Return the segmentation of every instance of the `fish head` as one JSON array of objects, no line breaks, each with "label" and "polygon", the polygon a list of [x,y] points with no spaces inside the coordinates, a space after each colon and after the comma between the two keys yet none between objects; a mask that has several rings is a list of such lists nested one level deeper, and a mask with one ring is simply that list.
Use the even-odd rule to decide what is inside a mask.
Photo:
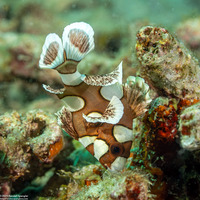
[{"label": "fish head", "polygon": [[94,141],[93,148],[94,152],[94,156],[104,167],[113,172],[117,172],[122,170],[125,166],[128,157],[129,157],[132,144],[133,138],[132,130],[127,128],[127,127],[121,125],[117,125],[105,124],[103,126],[99,127],[98,131],[98,135]]}]

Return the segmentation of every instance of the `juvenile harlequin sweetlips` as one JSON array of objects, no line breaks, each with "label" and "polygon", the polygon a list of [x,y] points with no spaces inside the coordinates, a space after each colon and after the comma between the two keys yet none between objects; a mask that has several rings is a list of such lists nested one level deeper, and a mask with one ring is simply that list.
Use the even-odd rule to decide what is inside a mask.
[{"label": "juvenile harlequin sweetlips", "polygon": [[43,86],[48,92],[56,94],[66,105],[57,113],[59,122],[64,130],[72,137],[82,143],[85,147],[104,167],[114,171],[119,171],[124,168],[126,161],[129,156],[133,138],[132,129],[132,123],[133,119],[146,111],[146,107],[151,101],[149,94],[149,87],[142,78],[130,76],[124,86],[122,83],[122,61],[119,65],[113,72],[105,75],[86,75],[80,74],[77,68],[78,63],[94,48],[94,32],[92,28],[89,24],[82,22],[77,22],[65,27],[61,40],[58,35],[52,33],[47,36],[45,41],[39,63],[40,68],[49,68],[57,70],[62,80],[64,87],[60,89],[54,89],[46,85]]}]

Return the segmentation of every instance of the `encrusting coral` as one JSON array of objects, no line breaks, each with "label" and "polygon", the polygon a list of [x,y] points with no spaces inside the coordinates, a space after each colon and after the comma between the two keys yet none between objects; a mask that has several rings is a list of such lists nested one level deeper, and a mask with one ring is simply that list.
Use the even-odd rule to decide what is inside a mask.
[{"label": "encrusting coral", "polygon": [[[0,116],[0,169],[1,185],[8,184],[11,188],[11,183],[23,177],[24,180],[28,178],[37,176],[37,173],[41,173],[47,163],[49,165],[64,147],[65,143],[61,129],[57,123],[57,121],[54,115],[46,113],[41,110],[28,111],[25,115],[21,115],[15,111],[11,113],[6,113]],[[35,169],[36,165],[38,170]],[[0,191],[3,192],[1,187]]]},{"label": "encrusting coral", "polygon": [[200,103],[198,103],[186,108],[180,113],[179,130],[181,135],[180,139],[181,145],[184,149],[193,150],[199,150],[200,148]]},{"label": "encrusting coral", "polygon": [[[72,178],[71,181],[68,185],[62,185],[59,190],[57,200],[72,199],[79,199],[77,200],[94,199],[108,200],[117,199],[132,199],[143,200],[152,199],[154,195],[151,195],[149,190],[151,183],[149,180],[149,176],[145,173],[140,170],[126,170],[120,173],[111,173],[108,171],[97,165],[88,165],[76,172],[72,173],[61,171],[60,175]],[[41,200],[44,198],[39,198]]]},{"label": "encrusting coral", "polygon": [[149,188],[150,184],[148,176],[140,172],[136,172],[128,170],[118,174],[104,173],[103,176],[102,181],[99,181],[99,183],[93,184],[89,187],[86,187],[77,194],[79,195],[75,195],[70,199],[100,199],[104,200],[108,199],[129,199],[146,200],[152,197],[150,193]]},{"label": "encrusting coral", "polygon": [[[150,108],[142,118],[135,120],[134,127],[135,125],[134,134],[134,145],[131,151],[131,157],[129,161],[131,170],[140,167],[155,177],[151,189],[151,193],[156,195],[155,199],[164,199],[171,198],[173,199],[179,196],[184,199],[188,192],[193,192],[193,186],[188,186],[188,184],[195,173],[195,182],[199,180],[198,171],[199,161],[198,157],[199,155],[199,148],[198,131],[199,127],[198,112],[198,105],[197,101],[170,99],[162,97],[157,97],[152,103]],[[183,169],[187,170],[187,173],[180,173]],[[174,194],[170,194],[171,191],[174,191]],[[181,182],[182,178],[186,181]]]},{"label": "encrusting coral", "polygon": [[169,97],[186,98],[199,98],[200,94],[200,69],[198,61],[184,45],[180,42],[165,29],[160,27],[146,26],[141,29],[137,34],[136,50],[137,56],[141,64],[141,74],[149,83],[153,87],[162,95],[165,95]]}]

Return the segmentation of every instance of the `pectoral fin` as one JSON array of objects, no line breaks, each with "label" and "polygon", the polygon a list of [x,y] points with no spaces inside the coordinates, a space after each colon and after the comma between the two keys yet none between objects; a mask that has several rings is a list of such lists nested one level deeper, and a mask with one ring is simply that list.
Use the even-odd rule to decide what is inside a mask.
[{"label": "pectoral fin", "polygon": [[88,122],[94,123],[101,122],[99,123],[104,123],[115,124],[119,122],[123,115],[124,106],[123,105],[121,101],[115,96],[113,96],[105,111],[101,116],[97,117],[92,116],[83,114],[84,119]]},{"label": "pectoral fin", "polygon": [[60,111],[55,114],[58,116],[58,124],[61,125],[61,126],[66,132],[67,133],[72,137],[77,140],[78,140],[79,137],[78,134],[74,128],[72,116],[72,113],[65,107],[63,107]]},{"label": "pectoral fin", "polygon": [[126,98],[129,105],[133,112],[134,117],[136,117],[146,112],[146,108],[148,105],[152,100],[149,95],[149,86],[145,83],[144,79],[139,77],[130,76],[127,78],[127,82],[124,86],[124,95]]}]

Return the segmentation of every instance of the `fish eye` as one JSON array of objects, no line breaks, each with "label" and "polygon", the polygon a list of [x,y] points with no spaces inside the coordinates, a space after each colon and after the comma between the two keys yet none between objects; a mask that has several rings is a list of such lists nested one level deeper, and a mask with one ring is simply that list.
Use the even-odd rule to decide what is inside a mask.
[{"label": "fish eye", "polygon": [[122,145],[120,144],[113,144],[111,147],[111,153],[115,155],[118,155],[123,153],[124,149]]}]

